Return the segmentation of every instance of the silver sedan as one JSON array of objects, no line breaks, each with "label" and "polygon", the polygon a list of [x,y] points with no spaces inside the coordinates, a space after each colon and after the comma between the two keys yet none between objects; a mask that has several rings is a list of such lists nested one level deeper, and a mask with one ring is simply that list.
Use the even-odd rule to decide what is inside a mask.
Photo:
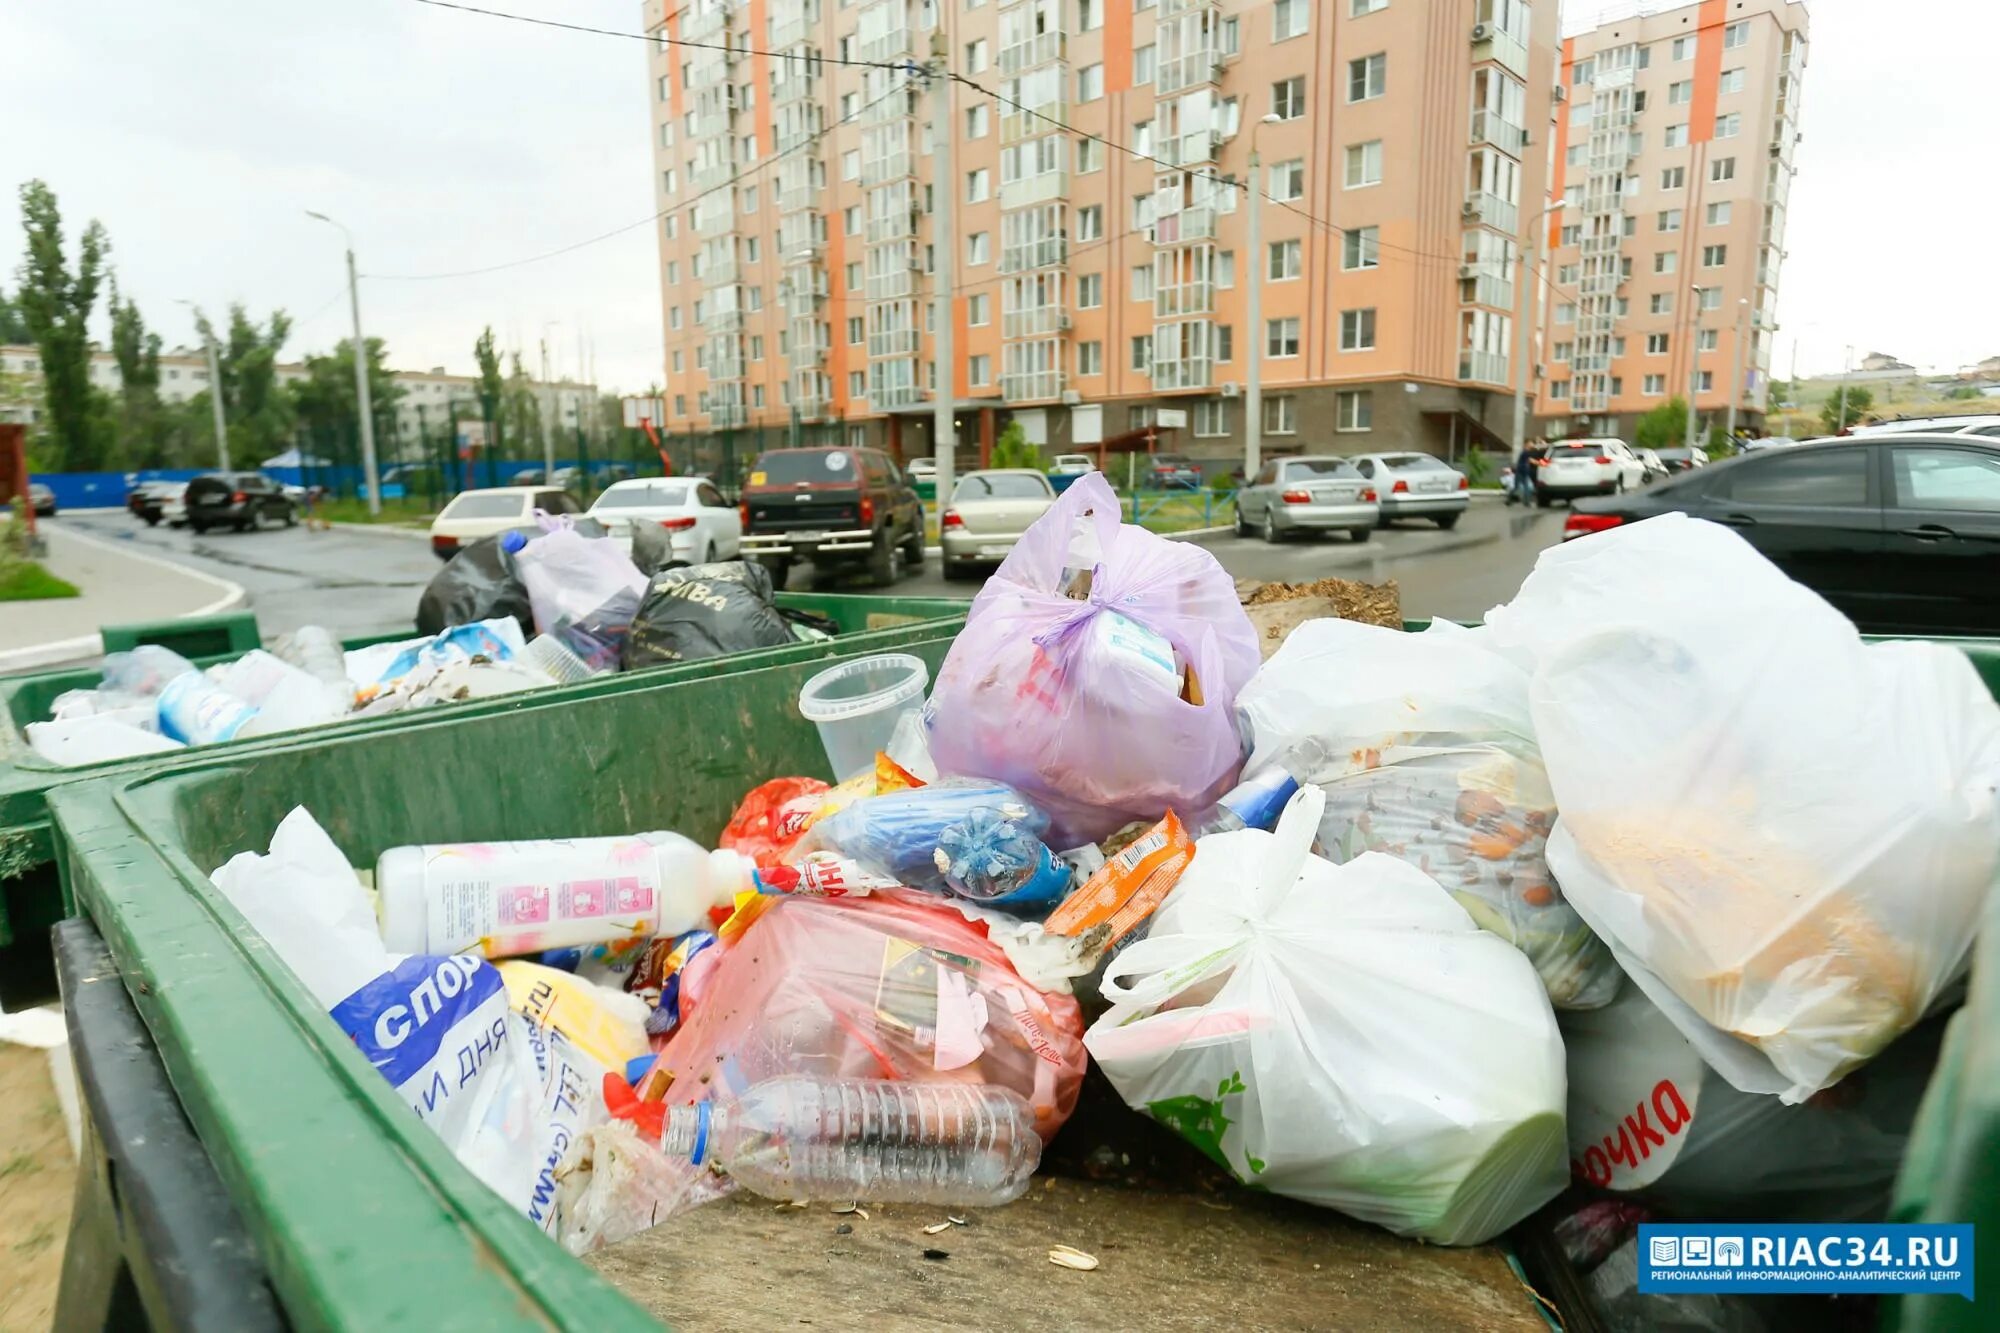
[{"label": "silver sedan", "polygon": [[1295,532],[1346,531],[1354,542],[1366,542],[1379,522],[1380,511],[1376,489],[1349,461],[1336,457],[1301,457],[1270,461],[1237,495],[1235,526],[1239,537],[1259,532],[1266,541],[1274,543]]},{"label": "silver sedan", "polygon": [[948,506],[941,515],[940,538],[946,579],[968,578],[976,566],[995,564],[1007,557],[1023,532],[1054,505],[1057,493],[1043,472],[1025,469],[997,469],[968,472],[956,484]]},{"label": "silver sedan", "polygon": [[1370,480],[1380,494],[1381,521],[1384,527],[1397,518],[1418,517],[1431,519],[1441,530],[1454,528],[1469,505],[1469,482],[1467,476],[1434,455],[1412,452],[1357,455],[1352,461],[1362,475]]}]

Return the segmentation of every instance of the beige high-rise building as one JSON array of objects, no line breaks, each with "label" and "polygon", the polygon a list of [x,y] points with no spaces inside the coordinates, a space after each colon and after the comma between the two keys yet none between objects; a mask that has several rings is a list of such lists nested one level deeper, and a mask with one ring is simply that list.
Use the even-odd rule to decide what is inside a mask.
[{"label": "beige high-rise building", "polygon": [[[928,452],[933,393],[951,393],[965,457],[980,457],[1009,419],[1053,451],[1093,437],[1128,441],[1166,407],[1187,413],[1171,444],[1223,472],[1243,456],[1251,349],[1259,351],[1264,452],[1356,452],[1417,447],[1445,453],[1508,435],[1514,378],[1515,259],[1546,194],[1557,55],[1555,0],[675,0],[647,2],[647,30],[666,39],[650,55],[669,428],[707,440],[753,427],[767,446],[792,437],[884,445],[904,457]],[[954,365],[934,366],[933,263],[939,245],[953,247]],[[954,75],[948,115],[934,126],[932,92],[912,71],[936,53]],[[1249,252],[1251,153],[1260,156],[1261,244]],[[939,190],[951,192],[952,235],[935,235],[933,206]],[[933,135],[951,136],[952,175],[938,180]],[[1250,328],[1250,284],[1261,284],[1261,327]]]},{"label": "beige high-rise building", "polygon": [[1761,433],[1766,402],[1807,43],[1807,6],[1799,0],[1704,0],[1681,7],[1611,19],[1563,42],[1553,191],[1568,203],[1548,232],[1549,316],[1540,330],[1543,362],[1535,425],[1551,434],[1630,434],[1636,418],[1677,396],[1693,398],[1703,428],[1726,426],[1733,397],[1738,428]]}]

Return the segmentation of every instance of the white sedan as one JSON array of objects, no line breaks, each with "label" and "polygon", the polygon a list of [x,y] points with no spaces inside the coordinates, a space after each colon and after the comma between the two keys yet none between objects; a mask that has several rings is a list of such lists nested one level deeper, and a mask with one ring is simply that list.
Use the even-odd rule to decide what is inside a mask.
[{"label": "white sedan", "polygon": [[611,538],[630,552],[634,525],[653,522],[667,531],[675,560],[695,564],[738,558],[742,533],[740,511],[726,503],[713,484],[702,478],[643,478],[618,482],[602,492],[587,513],[606,527]]},{"label": "white sedan", "polygon": [[509,529],[533,526],[537,510],[555,515],[577,513],[580,507],[565,491],[539,486],[514,486],[471,490],[460,493],[434,519],[430,529],[432,550],[441,559],[449,561],[466,545]]}]

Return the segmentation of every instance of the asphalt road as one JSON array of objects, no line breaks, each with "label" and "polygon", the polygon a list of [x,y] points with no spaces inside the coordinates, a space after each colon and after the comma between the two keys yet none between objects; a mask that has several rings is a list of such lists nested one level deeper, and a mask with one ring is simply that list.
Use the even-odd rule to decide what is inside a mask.
[{"label": "asphalt road", "polygon": [[[440,566],[420,536],[352,529],[308,533],[304,528],[197,536],[185,530],[146,527],[125,513],[66,513],[61,521],[97,536],[131,541],[144,550],[243,585],[267,637],[308,624],[324,625],[342,638],[410,629],[422,589]],[[1427,522],[1405,521],[1358,545],[1342,537],[1298,539],[1277,545],[1221,534],[1197,539],[1235,576],[1297,583],[1330,576],[1370,581],[1397,580],[1406,616],[1475,619],[1512,595],[1542,549],[1559,540],[1561,512],[1525,510],[1477,500],[1454,532],[1441,532]],[[934,555],[918,576],[900,581],[888,595],[971,598],[977,582],[947,582]],[[840,591],[873,592],[863,579],[847,578],[823,586]],[[800,568],[790,578],[794,590],[814,586],[809,569]]]}]

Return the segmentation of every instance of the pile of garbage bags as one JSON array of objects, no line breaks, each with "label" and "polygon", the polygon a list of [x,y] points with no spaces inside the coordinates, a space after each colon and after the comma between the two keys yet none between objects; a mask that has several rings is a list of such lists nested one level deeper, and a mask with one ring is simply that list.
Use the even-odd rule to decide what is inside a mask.
[{"label": "pile of garbage bags", "polygon": [[[762,774],[712,848],[668,831],[566,842],[389,848],[374,868],[386,946],[347,867],[300,811],[265,858],[238,857],[216,881],[290,959],[268,879],[327,886],[316,930],[353,936],[351,967],[307,982],[347,1026],[413,976],[464,975],[462,994],[509,1054],[492,1067],[527,1113],[469,1127],[420,1107],[474,1169],[579,1253],[737,1187],[800,1197],[998,1204],[1016,1196],[1073,1109],[1090,1059],[1122,1098],[1242,1182],[1442,1245],[1486,1242],[1573,1188],[1656,1207],[1826,1219],[1878,1215],[1984,902],[2000,872],[2000,710],[1956,651],[1919,642],[1874,645],[1727,530],[1672,516],[1553,550],[1482,629],[1436,624],[1417,634],[1326,618],[1300,624],[1266,662],[1229,577],[1206,551],[1121,524],[1110,488],[1093,475],[1068,488],[982,591],[918,715],[869,770],[832,787],[811,774]],[[378,1063],[401,1089],[425,1075],[407,1059]],[[655,579],[639,605],[696,600]],[[307,873],[287,861],[300,845],[325,860]]]}]

